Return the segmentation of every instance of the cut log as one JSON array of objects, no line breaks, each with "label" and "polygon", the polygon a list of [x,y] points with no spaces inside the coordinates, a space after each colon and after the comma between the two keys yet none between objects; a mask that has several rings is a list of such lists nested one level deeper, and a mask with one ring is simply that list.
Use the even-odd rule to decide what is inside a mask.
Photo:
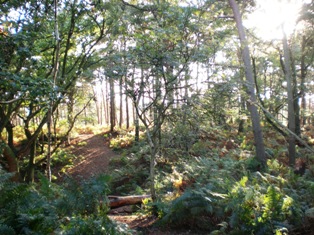
[{"label": "cut log", "polygon": [[131,196],[108,196],[109,202],[109,207],[111,208],[115,208],[127,205],[141,204],[144,199],[151,198],[151,195],[133,195]]}]

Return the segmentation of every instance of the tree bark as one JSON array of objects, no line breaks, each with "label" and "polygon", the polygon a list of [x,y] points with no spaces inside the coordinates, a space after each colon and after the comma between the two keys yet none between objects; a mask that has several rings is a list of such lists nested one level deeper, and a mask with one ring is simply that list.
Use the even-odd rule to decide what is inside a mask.
[{"label": "tree bark", "polygon": [[14,173],[13,178],[12,176],[12,181],[18,182],[20,178],[19,171],[19,167],[18,160],[15,155],[11,148],[3,141],[2,142],[0,137],[0,144],[3,156],[7,159],[8,164],[8,168],[9,172]]},{"label": "tree bark", "polygon": [[120,107],[119,118],[119,127],[122,128],[123,120],[123,77],[120,77],[119,83],[120,95],[120,102],[119,109]]},{"label": "tree bark", "polygon": [[291,78],[292,90],[292,94],[294,106],[295,125],[295,134],[299,136],[301,135],[300,115],[300,109],[299,100],[300,96],[298,93],[297,81],[297,77],[294,58],[293,57],[292,48],[290,48],[289,51],[291,71]]},{"label": "tree bark", "polygon": [[[295,120],[294,99],[292,81],[291,65],[291,61],[287,39],[287,38],[285,33],[283,29],[283,38],[282,42],[283,44],[284,58],[284,62],[285,76],[287,84],[287,90],[288,98],[287,96],[288,108],[288,124],[289,130],[294,134],[296,129]],[[295,163],[296,148],[295,147],[295,137],[294,135],[290,133],[289,136],[289,163],[291,167],[294,167]]]},{"label": "tree bark", "polygon": [[128,205],[141,204],[144,199],[151,198],[151,196],[149,195],[133,195],[131,196],[108,196],[109,202],[109,206],[110,208],[114,208],[123,206]]},{"label": "tree bark", "polygon": [[113,78],[109,78],[110,94],[110,132],[113,132],[116,124],[115,118],[116,120],[115,103],[115,99],[114,80]]},{"label": "tree bark", "polygon": [[305,80],[307,71],[305,64],[305,52],[306,40],[304,35],[302,39],[301,52],[301,82],[300,87],[301,105],[301,120],[300,122],[303,127],[306,123],[306,108],[305,89]]},{"label": "tree bark", "polygon": [[245,68],[246,82],[246,92],[249,96],[248,109],[250,113],[251,117],[255,143],[256,153],[256,158],[262,165],[266,166],[266,158],[263,139],[262,128],[261,130],[260,119],[259,114],[256,106],[255,105],[256,101],[256,97],[254,88],[255,86],[254,84],[253,71],[250,59],[250,54],[246,37],[239,9],[237,4],[235,0],[229,0],[229,4],[232,9],[236,23],[240,40],[241,46],[242,57],[244,64]]}]

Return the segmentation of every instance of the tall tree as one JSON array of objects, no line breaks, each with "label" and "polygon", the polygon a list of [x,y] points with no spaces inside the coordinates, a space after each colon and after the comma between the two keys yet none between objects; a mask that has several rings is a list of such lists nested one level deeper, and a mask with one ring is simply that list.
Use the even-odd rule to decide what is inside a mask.
[{"label": "tall tree", "polygon": [[112,77],[109,78],[110,96],[110,132],[114,132],[114,129],[116,125],[116,110],[115,99],[115,95],[114,78]]},{"label": "tall tree", "polygon": [[[155,171],[155,166],[157,163],[157,158],[160,153],[160,142],[162,126],[172,110],[175,99],[174,95],[177,88],[181,89],[175,84],[179,83],[180,79],[185,79],[185,73],[188,69],[189,64],[195,51],[196,25],[198,18],[194,13],[193,8],[187,7],[181,7],[172,2],[164,1],[161,1],[157,4],[149,3],[134,5],[124,2],[129,10],[133,39],[132,47],[128,48],[129,67],[134,71],[130,71],[133,77],[128,86],[130,89],[125,93],[132,99],[136,112],[135,122],[139,119],[145,128],[147,140],[150,148],[150,188],[153,200],[157,197],[155,186],[156,182]],[[194,16],[196,20],[191,20]],[[137,128],[140,126],[136,123]]]},{"label": "tall tree", "polygon": [[284,62],[285,76],[287,84],[287,92],[288,114],[288,126],[290,131],[291,131],[289,135],[289,163],[291,167],[294,167],[295,163],[295,156],[296,152],[295,143],[295,133],[296,129],[295,116],[294,97],[292,76],[291,67],[291,61],[288,43],[286,34],[283,28],[283,38],[282,42],[283,44],[284,58]]},{"label": "tall tree", "polygon": [[245,84],[246,88],[246,92],[250,100],[247,103],[248,109],[250,113],[251,117],[253,131],[256,150],[256,158],[262,165],[266,165],[266,158],[264,146],[262,130],[261,127],[259,114],[255,103],[256,103],[255,87],[254,82],[253,70],[250,58],[250,54],[248,44],[246,37],[245,32],[243,25],[239,8],[235,0],[229,0],[229,4],[232,9],[236,23],[240,40],[241,45],[241,49],[242,59],[244,63],[246,80]]}]

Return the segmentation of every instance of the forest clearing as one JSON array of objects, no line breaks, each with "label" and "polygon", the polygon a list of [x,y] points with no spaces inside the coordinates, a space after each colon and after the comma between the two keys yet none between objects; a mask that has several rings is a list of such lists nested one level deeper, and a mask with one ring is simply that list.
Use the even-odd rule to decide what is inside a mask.
[{"label": "forest clearing", "polygon": [[188,0],[2,0],[0,7],[0,235],[53,234],[85,234],[202,235],[247,235],[314,235],[314,42],[314,2],[306,0],[246,0],[204,1]]}]

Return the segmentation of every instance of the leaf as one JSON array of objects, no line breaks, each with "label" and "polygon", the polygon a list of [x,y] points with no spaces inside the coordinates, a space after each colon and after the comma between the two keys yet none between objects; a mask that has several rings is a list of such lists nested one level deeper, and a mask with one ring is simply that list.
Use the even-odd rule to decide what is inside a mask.
[{"label": "leaf", "polygon": [[305,213],[306,217],[314,219],[314,207],[312,208],[311,208],[305,211]]}]

